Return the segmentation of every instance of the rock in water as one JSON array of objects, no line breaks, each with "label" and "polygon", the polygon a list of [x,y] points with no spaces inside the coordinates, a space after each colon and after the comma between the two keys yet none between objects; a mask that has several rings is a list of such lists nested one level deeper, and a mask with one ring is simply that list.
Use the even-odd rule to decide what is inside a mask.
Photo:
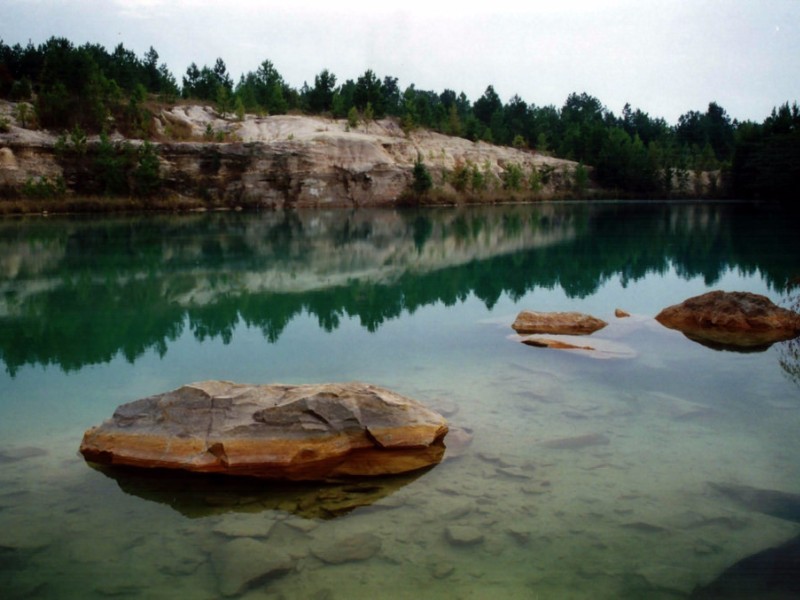
[{"label": "rock in water", "polygon": [[249,385],[220,381],[207,381],[183,386],[176,390],[138,400],[118,407],[111,419],[85,432],[80,450],[87,461],[106,464],[294,480],[332,480],[343,477],[384,475],[408,472],[434,465],[442,459],[445,449],[443,439],[449,429],[444,418],[411,399],[382,388],[362,383],[303,385]]},{"label": "rock in water", "polygon": [[689,598],[700,600],[790,599],[800,597],[800,538],[795,538],[780,546],[765,550],[741,560],[727,569],[718,577],[706,586],[696,588]]},{"label": "rock in water", "polygon": [[591,433],[582,435],[570,437],[552,439],[541,443],[544,447],[552,449],[579,449],[591,446],[606,445],[610,443],[610,439],[606,436],[602,434]]},{"label": "rock in water", "polygon": [[458,546],[468,546],[477,544],[483,542],[484,538],[483,533],[475,527],[463,525],[450,525],[445,530],[445,537],[451,545]]},{"label": "rock in water", "polygon": [[616,341],[597,338],[596,337],[585,343],[581,341],[583,339],[565,335],[553,335],[545,336],[537,334],[522,337],[522,343],[530,346],[562,350],[596,359],[631,359],[636,357],[637,353],[631,347]]},{"label": "rock in water", "polygon": [[545,312],[521,311],[511,327],[519,334],[535,334],[540,333],[551,334],[588,335],[607,326],[606,322],[589,315],[575,312]]},{"label": "rock in water", "polygon": [[749,509],[775,517],[795,522],[800,523],[800,494],[768,489],[759,488],[733,483],[719,483],[709,482],[710,487],[718,493]]},{"label": "rock in water", "polygon": [[683,303],[664,308],[655,319],[665,327],[678,330],[694,341],[716,349],[741,350],[764,350],[775,342],[794,338],[800,334],[800,314],[777,306],[764,296],[745,292],[732,292],[714,291],[685,300]]},{"label": "rock in water", "polygon": [[265,543],[246,537],[229,542],[217,547],[212,553],[212,562],[217,575],[220,591],[225,596],[238,596],[249,590],[268,584],[270,580],[275,579],[294,570],[296,562],[287,555]]},{"label": "rock in water", "polygon": [[339,564],[369,559],[379,551],[382,544],[380,538],[370,533],[359,533],[343,539],[334,539],[312,549],[312,554],[327,564]]}]

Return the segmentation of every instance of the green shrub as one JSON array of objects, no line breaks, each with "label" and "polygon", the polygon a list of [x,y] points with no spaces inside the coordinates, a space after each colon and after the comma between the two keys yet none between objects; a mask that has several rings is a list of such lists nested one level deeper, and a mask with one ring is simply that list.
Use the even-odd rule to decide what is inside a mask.
[{"label": "green shrub", "polygon": [[31,126],[35,116],[32,107],[27,103],[21,102],[15,106],[14,115],[22,128],[27,128],[30,124]]},{"label": "green shrub", "polygon": [[23,187],[22,193],[26,198],[35,199],[50,199],[63,196],[66,191],[66,186],[62,176],[57,176],[52,179],[44,176],[36,178],[28,178]]},{"label": "green shrub", "polygon": [[588,187],[589,178],[588,169],[580,162],[575,168],[573,175],[574,179],[574,187],[576,192],[580,194],[585,193]]},{"label": "green shrub", "polygon": [[519,191],[522,186],[524,178],[522,169],[518,164],[512,163],[507,165],[501,176],[503,181],[503,188],[510,191]]},{"label": "green shrub", "polygon": [[120,152],[118,147],[110,141],[106,133],[101,133],[93,168],[102,192],[108,195],[121,195],[130,193],[127,173],[129,166],[129,151]]},{"label": "green shrub", "polygon": [[71,149],[79,155],[85,155],[87,148],[87,136],[85,131],[77,125],[75,126],[69,135],[69,140],[71,144]]},{"label": "green shrub", "polygon": [[160,167],[157,153],[153,145],[145,141],[138,151],[138,157],[137,164],[133,172],[133,185],[135,193],[140,196],[151,196],[158,192],[161,184],[160,175]]},{"label": "green shrub", "polygon": [[470,181],[471,171],[468,164],[457,162],[454,169],[450,175],[449,179],[452,186],[459,192],[465,192]]},{"label": "green shrub", "polygon": [[358,124],[359,116],[357,109],[353,105],[350,109],[347,114],[347,124],[350,129],[356,128]]},{"label": "green shrub", "polygon": [[532,192],[537,193],[541,191],[543,183],[542,182],[542,175],[535,165],[532,165],[528,180],[529,187]]},{"label": "green shrub", "polygon": [[512,146],[517,149],[524,149],[528,147],[527,142],[522,135],[518,134],[513,137]]},{"label": "green shrub", "polygon": [[412,186],[415,193],[421,195],[430,190],[433,186],[433,181],[430,172],[422,161],[422,158],[419,154],[416,162],[415,162],[413,170],[413,182]]},{"label": "green shrub", "polygon": [[471,165],[470,172],[470,185],[471,191],[476,193],[481,192],[485,190],[487,186],[487,182],[484,173],[479,170],[476,165]]}]

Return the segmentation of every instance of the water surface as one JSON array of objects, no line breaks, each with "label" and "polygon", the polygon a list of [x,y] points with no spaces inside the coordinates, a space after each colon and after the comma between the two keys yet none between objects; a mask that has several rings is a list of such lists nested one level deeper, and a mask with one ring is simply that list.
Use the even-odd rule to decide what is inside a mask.
[{"label": "water surface", "polygon": [[[391,598],[558,598],[683,597],[739,560],[799,535],[800,525],[733,502],[709,483],[737,484],[800,494],[800,397],[797,342],[783,343],[759,353],[718,352],[696,344],[652,321],[659,309],[712,289],[762,293],[785,305],[793,300],[788,284],[799,275],[797,223],[769,208],[732,204],[615,204],[611,203],[394,211],[316,211],[289,213],[11,220],[0,223],[0,586],[8,598],[184,597]],[[423,473],[361,485],[297,487],[96,470],[76,454],[84,429],[105,419],[123,402],[209,378],[258,383],[363,380],[388,387],[446,412],[454,425],[471,429],[475,439],[466,453]],[[627,359],[603,360],[521,345],[509,325],[520,309],[584,311],[611,322],[597,336],[624,346]],[[325,548],[349,541],[375,549],[369,558],[332,564]],[[290,569],[252,564],[262,548],[289,555]],[[612,316],[617,306],[634,315],[627,320]],[[583,442],[552,443],[581,435]]]}]

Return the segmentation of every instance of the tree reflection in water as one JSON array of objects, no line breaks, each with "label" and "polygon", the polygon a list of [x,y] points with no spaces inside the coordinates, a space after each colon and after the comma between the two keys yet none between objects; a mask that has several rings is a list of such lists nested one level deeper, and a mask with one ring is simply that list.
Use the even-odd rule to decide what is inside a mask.
[{"label": "tree reflection in water", "polygon": [[[304,313],[315,316],[323,330],[334,331],[345,318],[357,318],[363,327],[374,332],[388,320],[433,303],[449,306],[475,296],[491,309],[504,293],[514,301],[538,288],[562,288],[568,297],[581,298],[594,294],[609,279],[618,277],[624,286],[652,274],[662,274],[673,268],[683,278],[701,276],[710,286],[731,268],[749,274],[758,272],[777,293],[787,289],[800,255],[800,236],[796,236],[796,222],[772,208],[737,204],[619,204],[556,204],[417,210],[306,211],[259,214],[223,214],[11,221],[0,224],[0,356],[12,377],[22,365],[55,364],[68,371],[122,356],[132,362],[151,349],[162,355],[187,328],[199,340],[218,338],[228,344],[239,324],[260,329],[268,342],[276,342],[291,321]],[[784,369],[797,379],[797,341],[783,347]]]}]

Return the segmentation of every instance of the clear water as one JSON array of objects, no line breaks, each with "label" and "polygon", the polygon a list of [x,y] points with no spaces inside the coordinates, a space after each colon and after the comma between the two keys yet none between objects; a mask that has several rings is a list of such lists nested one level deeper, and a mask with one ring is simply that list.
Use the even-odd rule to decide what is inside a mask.
[{"label": "clear water", "polygon": [[[662,308],[711,289],[760,292],[785,305],[794,301],[787,284],[800,274],[797,222],[773,209],[732,204],[556,204],[410,211],[359,211],[13,220],[0,222],[0,529],[0,587],[3,598],[219,598],[595,598],[684,597],[744,557],[799,535],[800,524],[753,510],[715,492],[708,482],[733,483],[800,494],[800,386],[797,341],[749,354],[712,351],[660,326],[651,319]],[[451,422],[475,432],[467,452],[424,473],[362,485],[290,487],[265,483],[151,477],[95,470],[76,453],[84,430],[109,417],[118,404],[194,381],[213,378],[258,383],[362,380],[380,384],[446,411]],[[514,337],[509,325],[520,310],[581,310],[611,322],[595,335],[626,346],[629,358],[606,361],[525,346]],[[349,541],[370,556],[336,563],[322,557],[331,543],[344,550]],[[603,443],[575,448],[549,448],[548,440],[590,434]],[[289,566],[271,567],[270,553],[280,553]],[[630,319],[615,319],[617,306],[633,314]]]}]

